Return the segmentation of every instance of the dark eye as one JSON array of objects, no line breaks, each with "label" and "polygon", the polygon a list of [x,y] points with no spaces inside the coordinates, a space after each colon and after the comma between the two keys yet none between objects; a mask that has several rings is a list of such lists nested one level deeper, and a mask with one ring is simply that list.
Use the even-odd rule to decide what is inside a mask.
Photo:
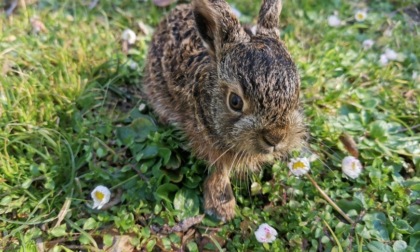
[{"label": "dark eye", "polygon": [[241,112],[243,107],[243,102],[240,96],[232,92],[229,96],[229,105],[232,110],[239,112]]}]

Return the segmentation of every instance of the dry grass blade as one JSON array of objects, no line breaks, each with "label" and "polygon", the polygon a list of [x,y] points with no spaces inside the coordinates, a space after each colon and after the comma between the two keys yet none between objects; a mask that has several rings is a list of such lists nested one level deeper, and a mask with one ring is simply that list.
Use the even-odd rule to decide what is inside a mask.
[{"label": "dry grass blade", "polygon": [[189,230],[192,226],[199,224],[203,220],[205,215],[199,215],[197,216],[196,216],[185,219],[172,227],[170,227],[166,224],[161,228],[154,226],[152,228],[155,232],[163,234],[168,234],[176,232],[185,232]]},{"label": "dry grass blade", "polygon": [[100,0],[92,0],[90,3],[88,8],[90,9],[90,10],[95,8],[97,5],[99,1]]},{"label": "dry grass blade", "polygon": [[173,0],[153,0],[153,2],[156,6],[163,7],[164,7],[168,6],[176,1]]},{"label": "dry grass blade", "polygon": [[69,209],[71,204],[71,200],[70,198],[66,198],[66,199],[57,217],[57,221],[54,226],[55,227],[59,226],[65,217],[68,212]]},{"label": "dry grass blade", "polygon": [[340,135],[339,139],[343,144],[345,148],[350,154],[356,158],[358,158],[359,154],[359,152],[357,148],[357,146],[355,142],[351,136],[344,132]]}]

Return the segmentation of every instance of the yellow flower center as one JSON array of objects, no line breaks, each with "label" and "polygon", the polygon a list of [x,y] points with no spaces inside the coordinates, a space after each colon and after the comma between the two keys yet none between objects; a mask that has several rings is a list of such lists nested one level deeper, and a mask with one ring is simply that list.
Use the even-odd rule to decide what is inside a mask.
[{"label": "yellow flower center", "polygon": [[353,171],[356,170],[356,163],[354,162],[351,163],[351,168]]},{"label": "yellow flower center", "polygon": [[299,161],[298,161],[294,163],[292,167],[293,167],[294,170],[305,168],[305,164],[303,162]]},{"label": "yellow flower center", "polygon": [[104,197],[104,194],[102,192],[98,191],[95,192],[95,196],[98,200],[102,201]]},{"label": "yellow flower center", "polygon": [[363,19],[364,18],[364,14],[362,13],[358,13],[357,16],[358,19]]}]

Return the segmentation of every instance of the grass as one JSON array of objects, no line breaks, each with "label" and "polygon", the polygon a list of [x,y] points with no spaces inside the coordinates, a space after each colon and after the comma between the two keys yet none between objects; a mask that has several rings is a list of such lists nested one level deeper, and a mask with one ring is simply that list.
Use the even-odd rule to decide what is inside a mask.
[{"label": "grass", "polygon": [[[355,223],[351,225],[326,201],[307,178],[290,175],[286,164],[280,161],[252,176],[249,180],[234,181],[234,190],[238,203],[237,216],[233,221],[223,224],[206,216],[200,223],[203,212],[201,185],[206,173],[206,164],[191,155],[182,133],[172,127],[156,124],[154,113],[144,106],[138,91],[142,81],[142,68],[151,34],[140,35],[135,45],[126,52],[122,49],[120,38],[123,30],[130,28],[139,34],[138,21],[154,28],[169,9],[158,8],[149,1],[101,1],[91,11],[85,1],[63,1],[41,0],[34,4],[20,6],[12,16],[0,18],[0,163],[0,251],[44,251],[99,250],[111,247],[129,251],[135,248],[151,251],[187,250],[276,251],[418,251],[420,247],[420,105],[419,25],[407,13],[415,8],[415,1],[318,2],[310,1],[285,1],[281,18],[282,37],[300,70],[302,82],[302,100],[311,137],[309,141],[311,150],[318,158],[311,163],[311,177]],[[343,132],[351,136],[357,144],[364,170],[359,178],[350,179],[341,173],[341,160],[349,154],[339,138]],[[109,187],[113,193],[112,206],[103,210],[92,210],[90,192],[99,184]],[[278,237],[272,244],[259,244],[253,233],[261,223],[268,223],[278,231]],[[259,7],[257,1],[236,1],[231,3],[242,12],[241,20],[252,23]],[[387,47],[399,52],[398,59],[382,66],[378,60]],[[327,18],[335,12],[345,23],[339,27],[328,27]],[[355,10],[369,8],[367,19],[362,22],[353,21]],[[45,25],[46,31],[33,32],[34,16]],[[376,42],[372,48],[364,50],[361,43],[366,39],[372,39]],[[183,232],[169,232],[174,227],[184,228]]]}]

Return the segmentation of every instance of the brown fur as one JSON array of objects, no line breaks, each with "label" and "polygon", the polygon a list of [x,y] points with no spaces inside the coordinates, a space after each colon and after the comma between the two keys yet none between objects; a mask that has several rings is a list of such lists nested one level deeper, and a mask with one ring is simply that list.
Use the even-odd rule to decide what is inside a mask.
[{"label": "brown fur", "polygon": [[[215,215],[224,220],[229,220],[234,216],[235,202],[230,183],[229,175],[232,171],[241,172],[251,171],[260,167],[262,163],[269,162],[276,158],[281,158],[293,149],[298,148],[304,143],[305,130],[299,104],[299,94],[300,80],[295,66],[283,43],[279,39],[278,23],[281,6],[280,0],[264,0],[260,11],[256,35],[244,30],[226,2],[221,0],[196,0],[190,5],[178,5],[157,27],[148,54],[144,87],[144,92],[148,101],[163,122],[172,123],[184,130],[189,140],[192,150],[198,157],[206,160],[213,170],[204,183],[204,200],[206,211]],[[231,109],[228,100],[231,92],[240,96],[243,102],[243,109],[238,112]]]}]

